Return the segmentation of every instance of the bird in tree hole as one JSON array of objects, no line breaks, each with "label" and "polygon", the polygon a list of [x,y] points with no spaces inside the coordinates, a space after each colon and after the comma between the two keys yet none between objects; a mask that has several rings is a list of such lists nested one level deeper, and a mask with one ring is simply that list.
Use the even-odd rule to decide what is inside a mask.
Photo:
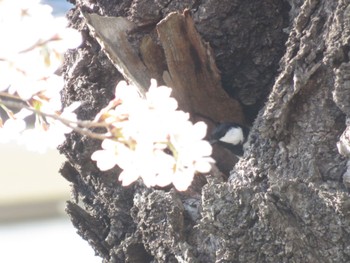
[{"label": "bird in tree hole", "polygon": [[229,150],[237,156],[239,157],[243,156],[246,146],[248,142],[249,128],[243,126],[236,123],[221,123],[214,128],[211,134],[210,139],[210,144],[218,144],[224,147]]}]

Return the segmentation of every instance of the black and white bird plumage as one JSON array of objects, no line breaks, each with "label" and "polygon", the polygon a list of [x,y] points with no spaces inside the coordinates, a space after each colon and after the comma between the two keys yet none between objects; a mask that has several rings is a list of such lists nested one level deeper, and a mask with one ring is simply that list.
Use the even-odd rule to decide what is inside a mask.
[{"label": "black and white bird plumage", "polygon": [[236,155],[238,156],[242,156],[244,152],[244,144],[247,143],[247,139],[249,134],[249,128],[235,123],[221,123],[215,127],[211,134],[210,141],[211,145],[212,144],[216,143],[228,149]]}]

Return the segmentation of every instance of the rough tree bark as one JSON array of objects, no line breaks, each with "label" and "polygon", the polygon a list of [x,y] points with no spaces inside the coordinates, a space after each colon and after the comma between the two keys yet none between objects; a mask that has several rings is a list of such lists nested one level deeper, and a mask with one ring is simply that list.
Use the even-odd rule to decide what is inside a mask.
[{"label": "rough tree bark", "polygon": [[[123,17],[134,24],[132,29],[127,31],[125,40],[149,75],[162,83],[172,85],[182,108],[191,112],[194,120],[201,118],[212,124],[219,121],[235,121],[251,125],[250,146],[244,157],[235,164],[235,159],[229,162],[231,172],[225,178],[217,168],[205,177],[198,177],[188,191],[182,193],[171,189],[146,189],[140,181],[129,187],[121,187],[117,180],[118,169],[101,173],[90,159],[91,154],[100,147],[100,142],[72,133],[60,148],[68,159],[61,169],[62,175],[72,183],[73,199],[67,203],[67,211],[80,235],[87,240],[104,262],[350,262],[350,197],[346,182],[347,159],[338,153],[336,143],[344,130],[350,113],[350,0],[263,0],[194,1],[162,0],[91,1],[75,0],[76,8],[68,13],[73,26],[81,30],[84,36],[83,46],[67,53],[65,71],[66,85],[62,96],[64,103],[69,104],[73,101],[82,101],[83,105],[78,113],[81,119],[91,119],[112,98],[116,82],[124,77],[131,80],[140,78],[126,62],[127,72],[122,76],[106,55],[111,56],[108,51],[102,49],[92,28],[87,26],[88,19],[80,14],[96,13],[102,16]],[[222,155],[216,161],[224,174],[227,170],[221,162]],[[174,17],[182,21],[167,25]],[[181,59],[173,55],[183,50]],[[170,38],[174,29],[178,38]]]}]

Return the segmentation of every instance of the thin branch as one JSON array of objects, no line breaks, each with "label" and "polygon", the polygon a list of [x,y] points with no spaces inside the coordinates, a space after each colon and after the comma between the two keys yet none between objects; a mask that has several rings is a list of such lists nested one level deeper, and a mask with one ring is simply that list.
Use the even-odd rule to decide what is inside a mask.
[{"label": "thin branch", "polygon": [[29,47],[19,52],[19,54],[28,52],[34,50],[35,48],[43,46],[52,41],[55,41],[63,39],[57,34],[53,36],[50,39],[44,40],[39,39],[36,43]]},{"label": "thin branch", "polygon": [[[26,102],[16,97],[11,97],[14,99],[19,99],[19,101],[5,101],[0,99],[0,103],[8,107],[19,109],[26,109],[36,114],[56,120],[60,121],[61,123],[75,131],[83,135],[87,136],[91,138],[102,140],[106,139],[110,139],[112,137],[107,133],[103,134],[92,132],[87,128],[98,127],[105,127],[108,125],[105,123],[98,123],[90,121],[74,121],[63,118],[56,114],[46,113],[28,106],[29,105],[23,104]],[[0,97],[4,94],[0,93]],[[8,97],[10,96],[5,96]]]},{"label": "thin branch", "polygon": [[11,99],[12,99],[23,102],[23,103],[27,103],[19,97],[15,95],[7,93],[7,92],[0,91],[0,97],[5,97]]},{"label": "thin branch", "polygon": [[109,133],[102,134],[98,133],[95,133],[89,130],[89,129],[77,127],[78,126],[74,126],[68,123],[63,122],[60,120],[63,124],[75,131],[82,135],[84,135],[94,139],[104,140],[107,139],[111,139],[111,135],[110,137]]}]

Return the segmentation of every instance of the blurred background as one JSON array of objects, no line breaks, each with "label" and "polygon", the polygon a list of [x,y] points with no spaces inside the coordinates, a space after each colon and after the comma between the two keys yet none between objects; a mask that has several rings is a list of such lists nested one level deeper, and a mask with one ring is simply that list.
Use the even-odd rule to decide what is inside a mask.
[{"label": "blurred background", "polygon": [[[29,262],[41,263],[76,262],[93,263],[101,262],[100,258],[94,255],[93,249],[78,234],[64,211],[65,203],[70,197],[70,187],[68,182],[59,175],[58,171],[65,158],[59,155],[57,151],[49,151],[44,154],[30,152],[15,143],[10,144],[0,144],[0,160],[1,167],[0,182],[0,262],[10,263]],[[52,5],[54,16],[64,16],[66,11],[72,6],[65,0],[42,0],[42,3]]]}]

